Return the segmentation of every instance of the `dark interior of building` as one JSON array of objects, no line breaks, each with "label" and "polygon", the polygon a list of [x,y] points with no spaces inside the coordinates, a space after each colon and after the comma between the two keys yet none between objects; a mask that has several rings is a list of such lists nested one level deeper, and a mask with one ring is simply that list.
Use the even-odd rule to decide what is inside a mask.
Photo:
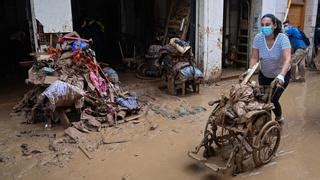
[{"label": "dark interior of building", "polygon": [[[99,61],[105,62],[113,65],[119,65],[122,57],[119,45],[120,41],[124,57],[143,56],[147,49],[152,44],[162,44],[162,37],[164,33],[171,4],[175,0],[107,0],[109,1],[95,0],[88,1],[82,0],[71,0],[73,24],[73,29],[78,32],[84,38],[92,38],[94,41],[94,49],[98,51]],[[30,0],[0,0],[0,28],[1,38],[4,45],[1,66],[1,77],[7,77],[16,74],[20,77],[26,77],[27,68],[22,68],[19,64],[20,61],[31,60],[29,55],[32,50],[32,45],[30,37],[32,27],[28,20],[30,16]],[[188,34],[186,39],[190,41],[193,48],[195,43],[195,13],[196,0],[191,0],[192,5],[190,19]],[[93,29],[94,33],[88,33],[86,28],[83,28],[84,21],[88,22],[93,21],[98,23]]]},{"label": "dark interior of building", "polygon": [[248,44],[249,36],[248,25],[250,14],[250,9],[251,5],[249,0],[225,0],[224,7],[224,19],[223,42],[223,60],[222,65],[223,63],[223,68],[246,67],[248,60]]},{"label": "dark interior of building", "polygon": [[19,77],[24,76],[25,78],[26,74],[24,70],[19,65],[19,61],[30,59],[29,54],[31,50],[29,26],[27,19],[28,14],[27,11],[28,7],[27,0],[0,0],[0,35],[2,44],[1,48],[0,73],[1,80],[3,78],[13,78],[14,75]]},{"label": "dark interior of building", "polygon": [[[143,55],[148,47],[152,44],[161,44],[162,40],[158,38],[164,33],[166,25],[167,19],[172,1],[168,0],[120,0],[122,1],[116,0],[103,1],[99,0],[85,1],[72,0],[72,6],[74,29],[84,36],[86,36],[82,26],[85,19],[95,20],[100,22],[104,30],[96,41],[103,49],[97,51],[102,51],[101,57],[101,61],[105,61],[109,63],[116,63],[121,58],[121,54],[119,46],[120,41],[123,51],[124,56],[133,57],[135,49],[135,55]],[[187,39],[190,39],[188,35]]]}]

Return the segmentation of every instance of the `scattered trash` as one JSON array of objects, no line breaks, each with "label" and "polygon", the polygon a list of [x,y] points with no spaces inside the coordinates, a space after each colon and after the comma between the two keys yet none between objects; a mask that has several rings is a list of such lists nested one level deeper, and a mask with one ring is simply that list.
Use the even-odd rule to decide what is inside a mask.
[{"label": "scattered trash", "polygon": [[21,147],[21,151],[23,156],[29,156],[33,154],[39,154],[43,152],[39,150],[30,150],[30,148],[28,144],[23,144],[19,147]]},{"label": "scattered trash", "polygon": [[[43,52],[33,54],[34,58],[34,62],[32,67],[28,72],[28,78],[25,82],[34,86],[13,109],[13,113],[20,113],[27,119],[27,123],[45,122],[45,128],[51,128],[53,123],[62,123],[66,128],[65,133],[66,137],[70,137],[71,141],[77,143],[86,141],[86,133],[100,131],[103,126],[110,126],[117,125],[120,120],[126,121],[135,120],[141,117],[140,113],[140,104],[138,98],[134,96],[128,96],[129,92],[123,91],[119,84],[119,78],[117,72],[113,69],[109,67],[102,69],[96,59],[95,52],[90,47],[91,44],[89,40],[82,39],[76,32],[73,32],[59,37],[56,48],[49,47]],[[42,152],[28,150],[28,145],[21,146],[24,155],[34,154]],[[50,148],[55,151],[59,149],[58,144],[65,142],[63,139],[50,144]],[[30,132],[17,134],[18,138],[25,134],[33,134]]]},{"label": "scattered trash", "polygon": [[79,145],[78,147],[86,156],[89,160],[93,159],[93,158],[89,153],[89,151],[88,153],[86,149],[85,151],[85,147],[84,149],[82,145]]},{"label": "scattered trash", "polygon": [[153,124],[150,128],[150,130],[156,130],[157,129],[159,125],[157,124]]},{"label": "scattered trash", "polygon": [[111,82],[116,84],[119,83],[119,77],[116,71],[113,69],[109,67],[105,67],[104,69],[103,67],[103,71],[104,73]]},{"label": "scattered trash", "polygon": [[186,107],[182,105],[179,107],[173,110],[171,108],[164,106],[165,107],[161,107],[158,105],[154,105],[150,108],[157,114],[159,114],[165,118],[170,119],[176,119],[182,117],[183,117],[200,113],[206,111],[206,109],[200,106],[193,106],[190,108]]},{"label": "scattered trash", "polygon": [[79,131],[75,128],[73,127],[69,127],[69,128],[65,130],[66,135],[67,135],[72,139],[77,142],[82,142],[86,139],[85,138],[84,134]]},{"label": "scattered trash", "polygon": [[129,109],[130,110],[136,110],[140,108],[139,106],[137,97],[133,97],[129,96],[127,97],[118,97],[116,101],[117,103],[123,107],[125,107]]}]

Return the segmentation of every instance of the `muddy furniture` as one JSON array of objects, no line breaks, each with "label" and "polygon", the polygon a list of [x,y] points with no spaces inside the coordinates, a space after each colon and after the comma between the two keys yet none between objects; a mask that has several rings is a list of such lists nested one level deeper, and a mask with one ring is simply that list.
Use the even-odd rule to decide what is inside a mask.
[{"label": "muddy furniture", "polygon": [[[174,65],[172,69],[173,71],[170,73],[166,73],[167,84],[168,92],[171,95],[179,95],[179,91],[183,97],[186,93],[189,88],[194,93],[199,93],[200,85],[202,79],[203,79],[201,74],[195,72],[197,71],[195,65],[189,62],[179,62]],[[187,73],[182,73],[182,71],[187,69]]]},{"label": "muddy furniture", "polygon": [[[194,151],[188,153],[188,156],[201,162],[210,169],[217,172],[224,172],[230,169],[233,175],[235,175],[246,170],[244,161],[253,159],[255,166],[260,166],[270,162],[272,158],[275,154],[279,146],[281,136],[280,132],[281,128],[277,121],[271,118],[271,111],[274,107],[271,102],[272,88],[280,88],[277,82],[272,82],[271,87],[258,87],[255,83],[248,81],[253,74],[249,74],[241,83],[235,85],[231,88],[229,97],[223,96],[218,100],[209,102],[209,106],[214,106],[212,113],[211,113],[205,126],[204,137]],[[203,146],[202,156],[198,155]],[[225,161],[220,161],[220,156],[224,157]]]},{"label": "muddy furniture", "polygon": [[171,38],[170,43],[163,47],[161,51],[162,53],[162,57],[161,62],[162,66],[162,75],[164,80],[165,78],[167,85],[168,93],[172,95],[177,95],[181,90],[181,95],[185,95],[188,89],[191,89],[195,93],[199,93],[199,86],[202,79],[203,75],[201,71],[197,66],[195,62],[194,56],[192,52],[192,49],[189,43],[177,38]]},{"label": "muddy furniture", "polygon": [[171,95],[178,95],[178,92],[181,91],[181,94],[183,97],[186,93],[187,88],[191,87],[193,93],[198,93],[199,95],[200,85],[202,78],[188,79],[185,78],[176,80],[175,79],[173,76],[169,76],[168,79],[167,83],[168,93]]}]

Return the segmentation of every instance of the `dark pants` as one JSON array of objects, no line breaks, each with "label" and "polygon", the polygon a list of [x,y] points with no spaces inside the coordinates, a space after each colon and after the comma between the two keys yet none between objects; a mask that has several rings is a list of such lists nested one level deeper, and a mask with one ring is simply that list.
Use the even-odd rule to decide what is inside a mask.
[{"label": "dark pants", "polygon": [[[274,88],[272,92],[272,98],[271,100],[275,107],[275,109],[273,109],[273,111],[276,117],[281,117],[282,115],[282,111],[281,106],[279,102],[279,100],[286,87],[288,86],[291,76],[291,70],[289,70],[286,75],[284,79],[285,81],[283,86],[283,90],[282,88]],[[260,70],[259,75],[259,84],[265,86],[272,84],[270,83],[276,78],[269,78],[264,76]]]}]

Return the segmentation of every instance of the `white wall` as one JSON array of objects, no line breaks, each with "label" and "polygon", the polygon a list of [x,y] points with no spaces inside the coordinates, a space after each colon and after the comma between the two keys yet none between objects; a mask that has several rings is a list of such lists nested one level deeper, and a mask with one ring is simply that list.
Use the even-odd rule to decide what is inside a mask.
[{"label": "white wall", "polygon": [[[287,8],[287,0],[262,0],[262,12],[261,16],[262,16],[269,13],[273,14],[282,21],[284,20],[284,16]],[[255,1],[257,0],[252,0]]]},{"label": "white wall", "polygon": [[223,6],[224,0],[198,0],[197,3],[197,28],[196,33],[197,37],[196,42],[197,51],[196,52],[196,56],[198,60],[203,65],[204,75],[206,81],[210,82],[214,81],[221,76],[222,60],[222,46],[223,24]]},{"label": "white wall", "polygon": [[276,1],[277,4],[275,5],[276,7],[275,16],[280,19],[283,23],[284,20],[284,17],[287,9],[288,1],[284,0],[279,0],[281,1]]},{"label": "white wall", "polygon": [[[316,23],[318,7],[318,0],[308,0],[306,1],[305,12],[304,27],[304,31],[306,35],[310,40],[311,45],[310,45],[309,49],[312,49],[314,44],[314,36]],[[309,65],[312,55],[312,50],[309,51],[309,56],[308,63]]]},{"label": "white wall", "polygon": [[262,0],[262,17],[265,14],[272,13],[270,14],[275,14],[276,10],[276,6],[275,5],[277,1],[278,0]]},{"label": "white wall", "polygon": [[71,9],[71,0],[31,0],[33,5],[34,5],[33,9],[35,17],[43,26],[44,30],[45,33],[69,32],[73,31],[72,14]]}]

